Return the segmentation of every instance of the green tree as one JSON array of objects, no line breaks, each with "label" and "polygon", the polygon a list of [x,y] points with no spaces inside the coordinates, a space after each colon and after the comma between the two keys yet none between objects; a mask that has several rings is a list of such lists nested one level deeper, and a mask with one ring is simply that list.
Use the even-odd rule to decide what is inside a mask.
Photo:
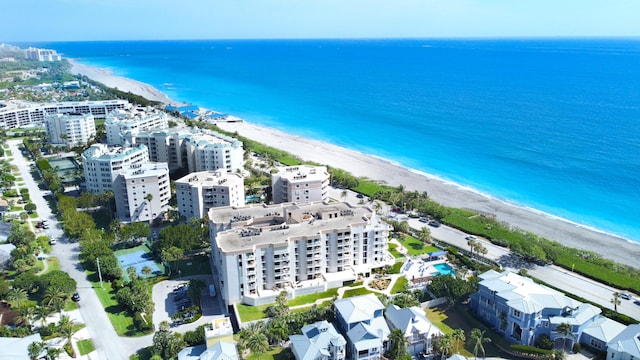
[{"label": "green tree", "polygon": [[46,326],[46,320],[48,316],[52,314],[52,309],[49,307],[42,305],[38,306],[36,306],[34,312],[34,320],[40,320],[41,322],[41,326],[44,327]]},{"label": "green tree", "polygon": [[259,360],[262,353],[269,351],[270,346],[266,335],[262,332],[253,332],[246,340],[246,345],[252,353],[256,353],[258,360]]},{"label": "green tree", "polygon": [[72,337],[74,333],[74,326],[75,324],[73,320],[71,320],[69,316],[65,315],[61,315],[60,319],[58,323],[58,328],[61,335],[66,339],[67,343],[71,346]]},{"label": "green tree", "polygon": [[68,294],[61,289],[57,287],[48,287],[45,291],[42,302],[45,305],[54,309],[62,314]]},{"label": "green tree", "polygon": [[55,360],[59,359],[60,355],[61,354],[63,350],[61,348],[49,347],[46,349],[46,353],[49,360]]},{"label": "green tree", "polygon": [[46,347],[46,343],[44,342],[33,342],[28,345],[28,355],[30,359],[34,360],[38,359]]},{"label": "green tree", "polygon": [[37,209],[36,205],[35,204],[30,202],[31,203],[27,203],[24,207],[24,210],[29,214],[30,214]]},{"label": "green tree", "polygon": [[390,344],[388,354],[387,352],[387,357],[391,359],[398,359],[408,354],[407,348],[408,340],[404,336],[402,330],[398,329],[393,329],[389,335],[389,340]]},{"label": "green tree", "polygon": [[483,344],[491,341],[491,339],[485,336],[485,331],[475,328],[471,330],[470,339],[473,349],[474,356],[477,360],[478,351],[482,351],[484,358],[485,354],[485,349]]},{"label": "green tree", "polygon": [[556,327],[555,332],[563,336],[563,346],[562,350],[565,351],[566,345],[566,338],[570,336],[575,338],[575,335],[573,334],[571,325],[568,323],[561,323]]},{"label": "green tree", "polygon": [[13,307],[17,307],[18,308],[20,307],[27,301],[28,297],[27,293],[24,289],[16,288],[12,288],[7,295],[7,300],[11,303]]},{"label": "green tree", "polygon": [[453,333],[451,334],[453,342],[454,340],[456,345],[455,349],[456,353],[459,353],[459,344],[461,341],[463,345],[466,340],[465,333],[463,329],[454,329]]},{"label": "green tree", "polygon": [[[161,258],[163,262],[165,262],[169,263],[169,266],[173,262],[174,263],[176,267],[176,272],[177,270],[177,261],[182,259],[184,255],[184,251],[179,248],[174,246],[172,246],[167,249],[162,251],[161,254]],[[170,266],[169,267],[170,271],[169,276],[171,276],[171,266]]]},{"label": "green tree", "polygon": [[18,309],[18,315],[17,320],[21,323],[28,325],[32,325],[33,322],[35,317],[35,307],[31,306],[23,306],[19,308]]},{"label": "green tree", "polygon": [[446,334],[444,335],[439,337],[435,339],[434,340],[434,347],[436,351],[440,354],[442,359],[448,358],[447,357],[447,355],[451,353],[452,345],[452,338],[450,334]]},{"label": "green tree", "polygon": [[613,297],[610,302],[614,304],[614,311],[617,312],[617,306],[621,304],[620,293],[618,292],[614,292],[613,295]]},{"label": "green tree", "polygon": [[148,278],[149,276],[153,271],[151,267],[145,265],[141,270],[145,278]]},{"label": "green tree", "polygon": [[171,333],[169,330],[169,323],[166,321],[162,321],[159,326],[159,330],[154,334],[153,339],[152,351],[155,355],[159,355],[163,359],[174,359],[182,348],[186,346],[186,345],[181,334]]},{"label": "green tree", "polygon": [[202,297],[202,293],[206,286],[206,285],[201,279],[194,278],[189,281],[187,294],[189,298],[194,304],[200,307],[200,302]]},{"label": "green tree", "polygon": [[418,237],[423,243],[428,244],[431,242],[431,233],[430,229],[426,227],[422,227],[419,231],[417,235]]}]

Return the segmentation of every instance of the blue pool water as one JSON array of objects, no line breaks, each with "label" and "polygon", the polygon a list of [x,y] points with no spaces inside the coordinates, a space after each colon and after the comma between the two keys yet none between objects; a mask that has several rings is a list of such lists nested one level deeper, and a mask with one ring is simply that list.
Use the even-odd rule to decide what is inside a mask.
[{"label": "blue pool water", "polygon": [[454,276],[455,274],[453,268],[449,265],[445,263],[441,263],[443,264],[437,264],[433,266],[439,271],[435,273],[432,273],[433,276],[442,275],[449,275]]}]

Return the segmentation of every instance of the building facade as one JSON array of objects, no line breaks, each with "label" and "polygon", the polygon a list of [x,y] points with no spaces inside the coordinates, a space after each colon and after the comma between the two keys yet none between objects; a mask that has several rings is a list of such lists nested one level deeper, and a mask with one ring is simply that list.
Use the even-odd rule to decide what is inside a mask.
[{"label": "building facade", "polygon": [[237,140],[214,132],[194,129],[177,129],[177,130],[129,132],[125,136],[128,142],[132,144],[144,144],[148,147],[151,160],[159,162],[167,162],[171,170],[178,169],[186,169],[189,173],[202,171],[217,170],[232,172],[243,168],[243,143]]},{"label": "building facade", "polygon": [[154,221],[166,211],[171,195],[169,173],[168,167],[166,163],[139,163],[125,166],[119,173],[114,183],[114,195],[118,218],[125,223],[145,221]]},{"label": "building facade", "polygon": [[94,144],[87,149],[82,155],[86,188],[87,191],[94,194],[101,194],[107,191],[114,191],[114,182],[121,171],[127,166],[137,164],[148,162],[149,158],[146,146],[140,145],[135,147],[127,148],[116,146],[110,146],[102,144]]},{"label": "building facade", "polygon": [[441,331],[427,319],[423,310],[418,307],[400,308],[396,305],[387,305],[385,312],[385,317],[389,325],[391,330],[398,329],[404,334],[406,341],[408,351],[410,355],[416,355],[422,352],[428,354],[433,353],[433,339],[443,335]]},{"label": "building facade", "polygon": [[94,116],[90,114],[52,114],[45,116],[45,124],[50,143],[57,145],[66,145],[71,146],[87,144],[96,133],[95,120]]},{"label": "building facade", "polygon": [[390,332],[388,325],[383,315],[384,307],[378,298],[372,294],[365,295],[336,300],[334,306],[336,313],[336,321],[341,332],[346,334],[347,340],[347,356],[350,359],[367,360],[379,360],[386,350],[388,350],[388,339]]},{"label": "building facade", "polygon": [[62,61],[62,55],[58,54],[56,50],[50,49],[46,49],[30,47],[25,51],[25,53],[27,60],[39,61],[43,62]]},{"label": "building facade", "polygon": [[[602,318],[600,309],[592,305],[579,302],[568,297],[557,291],[535,283],[531,279],[506,271],[501,273],[491,270],[480,275],[479,291],[471,296],[470,307],[484,321],[490,325],[508,341],[517,344],[533,346],[536,339],[542,335],[546,335],[556,343],[556,347],[567,346],[570,350],[575,342],[580,341],[583,332],[588,328],[593,328],[598,319]],[[572,336],[567,337],[555,329],[562,324],[569,324]]]},{"label": "building facade", "polygon": [[328,192],[330,175],[324,166],[299,165],[294,167],[278,167],[276,173],[272,174],[272,194],[274,203],[294,202],[299,203],[304,202],[327,201],[329,200]]},{"label": "building facade", "polygon": [[63,102],[36,104],[18,101],[14,102],[3,103],[4,107],[0,106],[0,129],[9,129],[22,127],[34,123],[43,123],[46,115],[59,114],[91,114],[97,119],[105,119],[107,114],[116,109],[124,109],[132,106],[125,100],[107,100],[103,101]]},{"label": "building facade", "polygon": [[345,282],[355,280],[358,274],[369,274],[371,269],[381,267],[393,261],[387,251],[387,242],[390,226],[379,218],[370,207],[356,207],[346,203],[319,203],[297,204],[288,203],[273,205],[256,204],[238,208],[230,207],[210,208],[209,219],[212,250],[212,265],[220,293],[226,304],[243,303],[254,305],[273,301],[280,291],[285,290],[292,296],[308,293],[324,291],[328,288],[342,286]]},{"label": "building facade", "polygon": [[107,138],[107,144],[112,145],[123,145],[127,142],[126,133],[135,134],[144,131],[148,131],[152,129],[161,130],[168,128],[168,123],[170,116],[163,112],[158,111],[152,108],[143,108],[141,109],[118,109],[113,111],[108,114],[105,124],[105,130]]},{"label": "building facade", "polygon": [[640,358],[640,325],[638,324],[627,325],[626,329],[613,338],[608,344],[607,350],[607,359],[614,360],[636,360]]},{"label": "building facade", "polygon": [[181,215],[189,221],[193,218],[201,219],[208,214],[209,208],[227,206],[240,207],[245,206],[244,179],[240,174],[217,171],[204,171],[189,174],[175,181],[178,210]]}]

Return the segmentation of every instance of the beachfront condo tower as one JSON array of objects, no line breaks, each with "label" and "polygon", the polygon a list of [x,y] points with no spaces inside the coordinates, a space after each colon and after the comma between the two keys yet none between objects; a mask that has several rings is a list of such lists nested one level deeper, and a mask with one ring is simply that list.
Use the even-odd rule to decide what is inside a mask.
[{"label": "beachfront condo tower", "polygon": [[49,138],[49,143],[55,145],[61,145],[74,146],[87,144],[96,133],[95,122],[94,116],[90,114],[84,114],[77,113],[73,114],[53,114],[45,116],[45,123],[47,134]]},{"label": "beachfront condo tower", "polygon": [[330,175],[324,166],[299,165],[292,167],[278,167],[277,172],[272,174],[272,189],[273,201],[275,204],[289,202],[303,203],[306,202],[327,201]]},{"label": "beachfront condo tower", "polygon": [[226,206],[243,207],[245,203],[244,184],[244,179],[239,173],[229,173],[221,171],[203,171],[189,174],[175,181],[176,192],[179,214],[189,222],[192,218],[201,219],[207,214],[210,208]]},{"label": "beachfront condo tower", "polygon": [[112,145],[125,145],[126,141],[126,134],[129,133],[135,134],[142,131],[147,131],[152,129],[161,130],[168,128],[168,122],[171,117],[165,113],[150,107],[145,108],[118,109],[108,113],[105,125],[105,129],[107,140],[107,144]]},{"label": "beachfront condo tower", "polygon": [[143,145],[128,148],[124,148],[119,146],[110,146],[102,144],[93,144],[82,155],[86,187],[87,191],[94,194],[101,194],[107,191],[114,191],[113,185],[117,176],[126,166],[149,162],[147,147]]},{"label": "beachfront condo tower", "polygon": [[219,207],[209,209],[209,221],[212,250],[211,258],[215,283],[226,305],[237,303],[259,305],[273,302],[280,291],[287,291],[289,297],[324,291],[357,279],[358,274],[370,274],[371,270],[393,263],[393,258],[387,253],[387,242],[390,226],[385,222],[369,207],[353,206],[347,203],[332,203],[314,202],[305,204],[287,203],[271,205],[257,204],[241,207]]},{"label": "beachfront condo tower", "polygon": [[149,162],[124,166],[118,175],[114,183],[114,195],[118,217],[122,222],[127,223],[143,221],[148,221],[152,222],[161,216],[167,209],[171,195],[170,187],[169,170],[166,163],[147,163]]}]

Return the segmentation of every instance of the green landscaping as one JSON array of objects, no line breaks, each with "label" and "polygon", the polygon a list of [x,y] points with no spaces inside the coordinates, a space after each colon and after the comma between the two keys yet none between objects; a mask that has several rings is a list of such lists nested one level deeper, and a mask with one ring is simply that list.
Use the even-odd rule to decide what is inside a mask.
[{"label": "green landscaping", "polygon": [[402,254],[397,250],[398,246],[397,244],[393,243],[388,243],[388,250],[396,259],[400,259],[404,258],[404,255]]},{"label": "green landscaping", "polygon": [[342,298],[346,298],[374,293],[374,292],[363,287],[359,288],[357,288],[345,290]]},{"label": "green landscaping", "polygon": [[408,287],[408,281],[405,276],[400,276],[395,282],[391,290],[391,294],[394,294],[405,291]]},{"label": "green landscaping", "polygon": [[407,249],[408,255],[413,256],[418,256],[427,254],[433,252],[439,251],[439,249],[435,247],[430,245],[426,245],[421,241],[411,236],[404,236],[399,240],[406,249]]},{"label": "green landscaping", "polygon": [[83,339],[85,340],[81,340],[76,343],[79,352],[81,356],[88,354],[96,349],[91,339]]},{"label": "green landscaping", "polygon": [[327,298],[332,298],[338,295],[338,288],[333,288],[326,291],[318,293],[299,296],[287,302],[288,307],[303,305],[306,304],[311,304],[320,299]]},{"label": "green landscaping", "polygon": [[243,304],[235,304],[236,308],[237,308],[241,323],[248,322],[252,321],[266,318],[265,311],[271,304],[266,305],[254,306],[247,305]]},{"label": "green landscaping", "polygon": [[[206,274],[212,274],[211,268],[209,260],[208,255],[195,255],[193,257],[177,261],[177,266],[179,273],[172,272],[172,276],[187,277],[195,275]],[[176,268],[176,264],[171,264],[172,269]]]},{"label": "green landscaping", "polygon": [[115,292],[110,282],[103,282],[103,288],[101,288],[97,273],[88,271],[86,272],[97,295],[106,312],[108,317],[117,333],[120,336],[141,336],[145,334],[135,330],[133,323],[133,318],[127,315],[125,310],[117,301],[115,297]]}]

